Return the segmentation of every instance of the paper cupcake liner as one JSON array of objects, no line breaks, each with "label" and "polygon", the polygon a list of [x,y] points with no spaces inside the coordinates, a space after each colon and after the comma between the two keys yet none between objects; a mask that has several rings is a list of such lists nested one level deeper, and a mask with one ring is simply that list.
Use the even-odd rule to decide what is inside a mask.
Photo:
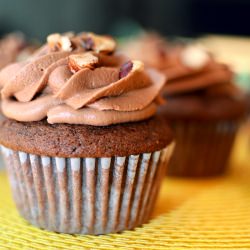
[{"label": "paper cupcake liner", "polygon": [[240,123],[237,121],[215,122],[214,123],[196,122],[189,121],[183,122],[179,121],[174,124],[174,128],[176,139],[176,146],[170,161],[167,171],[168,175],[180,176],[201,177],[212,176],[222,174],[226,170],[228,161],[238,128]]},{"label": "paper cupcake liner", "polygon": [[165,149],[151,153],[146,153],[124,157],[98,158],[63,158],[40,156],[23,152],[19,152],[3,147],[2,149],[9,175],[13,196],[20,214],[32,224],[38,227],[53,231],[66,233],[93,234],[103,234],[122,231],[126,229],[131,229],[145,223],[148,219],[153,207],[152,203],[156,197],[166,164],[165,163],[169,158],[173,148],[173,143]]}]

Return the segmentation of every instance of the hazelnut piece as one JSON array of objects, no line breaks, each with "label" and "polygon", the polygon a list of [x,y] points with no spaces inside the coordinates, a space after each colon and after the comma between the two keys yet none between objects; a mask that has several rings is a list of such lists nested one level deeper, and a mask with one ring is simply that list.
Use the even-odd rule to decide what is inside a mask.
[{"label": "hazelnut piece", "polygon": [[129,61],[125,63],[121,66],[119,73],[119,79],[126,77],[132,69],[133,68],[133,64],[132,61]]},{"label": "hazelnut piece", "polygon": [[61,49],[63,51],[68,51],[68,52],[72,51],[72,44],[69,37],[70,36],[64,35],[63,36],[58,33],[56,33],[48,36],[47,39],[48,45],[49,45],[51,49],[56,50]]},{"label": "hazelnut piece", "polygon": [[207,64],[209,60],[209,56],[206,50],[202,47],[198,45],[189,45],[182,51],[181,56],[181,62],[186,66],[192,69],[198,70],[199,69],[203,68]]},{"label": "hazelnut piece", "polygon": [[126,77],[131,71],[143,71],[144,69],[144,64],[140,61],[135,60],[131,61],[128,61],[123,64],[120,69],[119,74],[119,79]]},{"label": "hazelnut piece", "polygon": [[114,51],[116,46],[116,43],[114,39],[108,36],[103,36],[97,35],[93,33],[84,33],[82,37],[82,46],[87,50],[92,50],[98,53],[101,52],[106,53],[110,53]]},{"label": "hazelnut piece", "polygon": [[88,52],[89,53],[84,53],[71,55],[69,56],[69,60],[68,64],[70,69],[72,73],[75,73],[80,70],[84,68],[87,68],[92,69],[97,65],[98,61],[98,57],[94,56],[92,53]]}]

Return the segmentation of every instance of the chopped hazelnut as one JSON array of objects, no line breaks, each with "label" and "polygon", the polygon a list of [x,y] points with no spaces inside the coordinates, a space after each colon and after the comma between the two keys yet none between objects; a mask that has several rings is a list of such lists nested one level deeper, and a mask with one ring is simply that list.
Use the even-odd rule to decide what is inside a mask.
[{"label": "chopped hazelnut", "polygon": [[86,37],[88,38],[84,38],[82,42],[82,46],[83,46],[85,50],[90,51],[88,50],[93,50],[94,46],[94,42],[92,38],[90,37]]},{"label": "chopped hazelnut", "polygon": [[68,35],[63,35],[63,36],[58,33],[54,33],[56,34],[52,34],[47,37],[47,41],[50,48],[54,50],[61,49],[63,51],[72,51],[72,44]]},{"label": "chopped hazelnut", "polygon": [[53,33],[55,34],[51,34],[47,36],[47,41],[49,46],[52,47],[56,45],[58,43],[59,43],[61,36],[59,33]]},{"label": "chopped hazelnut", "polygon": [[197,70],[202,68],[207,64],[209,60],[209,56],[206,50],[200,46],[196,45],[192,45],[188,46],[182,51],[181,56],[181,60],[184,65],[190,68],[195,69]]},{"label": "chopped hazelnut", "polygon": [[136,71],[134,70],[141,71],[144,69],[144,65],[141,61],[137,61],[135,60],[133,61],[129,61],[123,64],[120,69],[119,74],[119,79],[126,77],[131,71]]},{"label": "chopped hazelnut", "polygon": [[85,53],[70,55],[69,58],[69,67],[72,73],[75,73],[80,70],[84,68],[88,68],[92,69],[97,65],[98,61],[98,57],[94,56],[92,53],[88,52],[89,53]]},{"label": "chopped hazelnut", "polygon": [[63,51],[68,51],[68,52],[72,51],[72,46],[70,45],[72,45],[70,40],[69,37],[65,36],[62,36],[61,39],[61,47]]},{"label": "chopped hazelnut", "polygon": [[116,46],[116,43],[114,39],[108,36],[102,36],[91,33],[84,33],[83,35],[82,33],[82,38],[83,44],[82,42],[83,47],[87,50],[92,50],[98,53],[101,52],[106,53],[110,53],[114,51]]},{"label": "chopped hazelnut", "polygon": [[132,69],[133,68],[133,64],[132,61],[129,61],[125,63],[121,66],[119,73],[119,79],[126,77]]}]

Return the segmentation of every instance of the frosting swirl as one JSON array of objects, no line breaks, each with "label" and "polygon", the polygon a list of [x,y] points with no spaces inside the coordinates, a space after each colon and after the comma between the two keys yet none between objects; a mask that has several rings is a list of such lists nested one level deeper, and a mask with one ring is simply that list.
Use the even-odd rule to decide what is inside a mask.
[{"label": "frosting swirl", "polygon": [[165,81],[165,76],[153,69],[145,68],[142,62],[138,61],[129,61],[126,57],[114,52],[116,46],[114,40],[109,37],[99,36],[92,33],[83,33],[78,35],[68,34],[63,35],[57,34],[49,35],[47,43],[26,61],[9,65],[0,72],[0,84],[4,84],[2,91],[2,109],[5,116],[20,121],[38,121],[46,118],[49,123],[59,123],[84,124],[98,126],[102,126],[119,123],[137,121],[146,119],[152,116],[156,111],[156,105],[159,99],[159,92],[163,88]]},{"label": "frosting swirl", "polygon": [[205,51],[204,49],[194,45],[191,45],[186,47],[176,50],[171,59],[172,65],[164,69],[163,72],[167,74],[169,80],[167,84],[165,85],[164,90],[165,95],[169,96],[181,94],[186,94],[201,90],[206,91],[218,85],[225,84],[231,84],[233,77],[233,73],[227,65],[216,62],[213,58],[212,55]]},{"label": "frosting swirl", "polygon": [[164,88],[164,93],[167,95],[173,95],[187,93],[202,89],[205,89],[214,85],[232,82],[233,75],[228,66],[219,63],[214,60],[212,55],[207,52],[204,48],[197,45],[190,45],[172,44],[167,42],[162,38],[156,34],[152,33],[148,33],[140,36],[136,39],[124,45],[123,50],[127,55],[133,59],[136,58],[143,61],[146,65],[154,67],[166,74],[168,80]]},{"label": "frosting swirl", "polygon": [[159,36],[148,34],[140,37],[133,42],[125,46],[124,50],[132,58],[137,57],[148,65],[153,65],[167,76],[167,81],[163,89],[163,94],[168,103],[160,108],[160,112],[170,119],[217,119],[232,119],[242,117],[245,111],[245,98],[237,87],[233,84],[234,74],[227,65],[218,62],[214,59],[213,55],[200,46],[195,44],[186,45],[176,44],[175,45],[164,42]]}]

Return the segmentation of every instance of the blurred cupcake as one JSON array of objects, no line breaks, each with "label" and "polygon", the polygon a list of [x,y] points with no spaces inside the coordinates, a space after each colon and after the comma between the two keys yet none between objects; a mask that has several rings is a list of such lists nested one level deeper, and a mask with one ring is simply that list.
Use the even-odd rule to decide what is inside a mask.
[{"label": "blurred cupcake", "polygon": [[15,32],[7,35],[0,39],[0,69],[11,63],[15,62],[16,61],[20,61],[24,60],[33,53],[33,52],[36,48],[36,46],[32,44],[28,43],[24,35],[20,32]]},{"label": "blurred cupcake", "polygon": [[[4,68],[7,65],[17,60],[20,53],[24,50],[27,45],[23,34],[21,33],[15,32],[17,33],[11,33],[0,39],[0,69]],[[1,170],[4,166],[4,165],[2,161],[2,157],[0,155],[0,168]],[[3,118],[2,113],[0,107],[0,120],[4,119]],[[0,85],[0,91],[2,88],[4,83],[3,81]]]},{"label": "blurred cupcake", "polygon": [[233,83],[234,79],[234,75],[226,65],[216,62],[212,55],[207,52],[204,48],[198,45],[171,44],[158,35],[147,33],[139,37],[124,45],[123,49],[132,58],[136,57],[145,62],[146,65],[155,67],[165,74],[168,80],[163,90],[164,96],[167,101],[167,105],[160,107],[160,113],[170,121],[175,131],[176,137],[176,147],[168,168],[168,175],[185,176],[211,176],[221,174],[225,171],[230,154],[239,125],[244,115],[246,107],[246,102],[245,98],[239,90]]},{"label": "blurred cupcake", "polygon": [[76,36],[72,34],[63,35],[55,34],[48,36],[48,42],[27,61],[11,65],[0,73],[6,83],[2,91],[2,109],[7,119],[1,124],[0,140],[7,165],[14,198],[20,214],[32,224],[45,229],[64,233],[103,234],[131,229],[144,223],[149,219],[164,171],[173,147],[171,130],[161,117],[155,115],[160,91],[164,85],[165,76],[153,69],[145,69],[141,61],[128,61],[125,57],[114,52],[116,44],[112,38],[91,33],[83,33]]},{"label": "blurred cupcake", "polygon": [[[9,64],[18,61],[22,61],[27,59],[34,51],[37,47],[35,44],[32,44],[28,43],[23,33],[19,32],[14,32],[5,36],[1,39],[0,40],[0,69],[4,68],[5,67]],[[0,85],[0,89],[2,89],[4,82],[0,79],[1,84]],[[0,119],[2,119],[1,110],[0,111]]]},{"label": "blurred cupcake", "polygon": [[160,70],[164,70],[166,68],[171,67],[172,63],[172,58],[175,54],[177,49],[179,51],[179,45],[168,42],[162,37],[158,33],[149,32],[147,33],[143,33],[125,42],[121,46],[121,50],[132,59],[142,60],[147,66],[153,67]]},{"label": "blurred cupcake", "polygon": [[246,110],[246,101],[244,96],[238,88],[233,83],[233,74],[227,65],[216,62],[213,57],[202,48],[194,45],[190,45],[177,52],[173,58],[173,67],[169,67],[165,71],[168,77],[168,81],[163,90],[164,95],[167,100],[167,104],[160,109],[161,114],[171,122],[175,131],[176,139],[176,148],[171,159],[168,170],[168,175],[187,176],[211,176],[221,174],[225,171],[232,147],[234,143],[235,136]]}]

